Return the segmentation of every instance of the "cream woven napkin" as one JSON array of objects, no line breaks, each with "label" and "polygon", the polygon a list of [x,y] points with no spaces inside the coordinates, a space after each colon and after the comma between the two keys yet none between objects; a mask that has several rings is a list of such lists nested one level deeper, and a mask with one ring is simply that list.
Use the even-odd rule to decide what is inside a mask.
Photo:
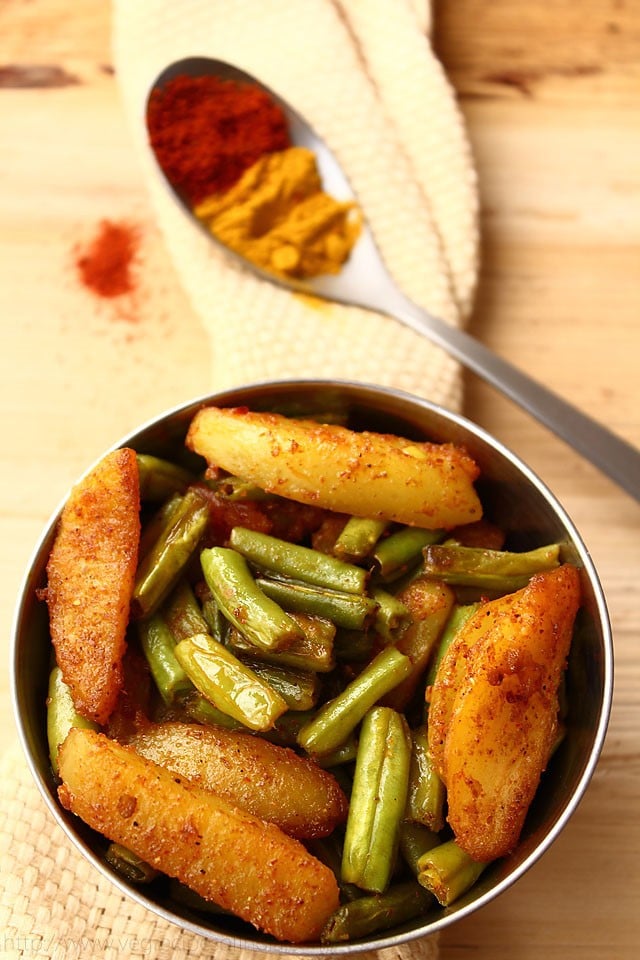
[{"label": "cream woven napkin", "polygon": [[257,76],[304,114],[342,162],[390,270],[406,294],[450,323],[463,324],[473,296],[477,266],[477,210],[476,177],[461,117],[449,84],[429,42],[429,0],[185,0],[181,2],[114,0],[114,44],[116,69],[134,141],[164,236],[182,283],[211,338],[213,388],[222,388],[254,380],[293,377],[338,377],[399,387],[454,408],[461,403],[458,365],[418,335],[382,315],[339,305],[314,305],[254,275],[212,245],[170,197],[147,144],[144,117],[146,96],[155,78],[170,62],[192,55],[208,55],[227,60]]},{"label": "cream woven napkin", "polygon": [[[268,378],[337,377],[398,387],[457,409],[461,402],[459,365],[418,335],[383,316],[338,305],[314,305],[256,277],[215,249],[170,199],[147,146],[143,119],[146,94],[154,78],[169,62],[190,55],[209,55],[230,61],[261,78],[309,119],[342,162],[391,272],[408,295],[450,323],[463,325],[470,309],[476,281],[478,243],[476,177],[461,117],[448,81],[430,45],[431,9],[426,0],[143,0],[114,0],[114,53],[117,74],[133,140],[178,277],[211,338],[212,390]],[[120,894],[75,849],[51,819],[17,746],[0,761],[0,957],[9,959],[36,956],[53,960],[90,956],[96,960],[215,957],[221,960],[255,960],[259,955],[215,944],[171,925]],[[437,937],[361,957],[436,960],[438,953]]]}]

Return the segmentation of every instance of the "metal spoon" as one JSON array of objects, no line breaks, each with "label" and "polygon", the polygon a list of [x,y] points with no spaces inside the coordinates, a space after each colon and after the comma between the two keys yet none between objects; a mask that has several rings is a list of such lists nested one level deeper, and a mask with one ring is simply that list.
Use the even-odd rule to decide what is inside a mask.
[{"label": "metal spoon", "polygon": [[[263,270],[233,251],[238,259],[265,278],[282,286],[329,300],[362,307],[385,314],[425,336],[539,420],[640,502],[640,452],[628,443],[497,355],[464,331],[448,325],[411,301],[399,290],[386,268],[369,228],[364,223],[361,235],[348,261],[338,275],[325,275],[304,280],[284,279]],[[199,76],[207,74],[254,84],[263,88],[283,110],[288,120],[291,140],[294,144],[307,147],[315,153],[324,189],[340,199],[356,199],[349,183],[332,153],[304,119],[276,94],[250,74],[223,61],[202,57],[191,57],[173,63],[158,76],[151,89],[161,87],[177,75]],[[188,204],[167,181],[179,203],[193,216]],[[212,240],[219,242],[194,216],[196,221]]]}]

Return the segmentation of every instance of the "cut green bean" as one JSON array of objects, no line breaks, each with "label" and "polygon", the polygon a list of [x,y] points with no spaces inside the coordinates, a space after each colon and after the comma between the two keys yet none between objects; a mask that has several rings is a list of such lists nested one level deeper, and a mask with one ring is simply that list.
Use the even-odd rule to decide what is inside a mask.
[{"label": "cut green bean", "polygon": [[413,881],[407,881],[390,887],[385,893],[366,896],[345,903],[330,917],[321,934],[321,942],[327,944],[346,942],[372,936],[426,914],[434,900],[420,885]]},{"label": "cut green bean", "polygon": [[407,675],[411,668],[410,660],[392,646],[384,648],[342,692],[322,706],[316,715],[298,734],[298,744],[309,753],[319,755],[331,753],[344,743],[371,707]]},{"label": "cut green bean", "polygon": [[251,575],[246,559],[235,550],[221,547],[203,549],[201,556],[201,565],[206,582],[223,614],[250,642],[257,646],[272,650],[285,648],[304,634],[298,625],[276,602],[265,595]]},{"label": "cut green bean", "polygon": [[362,560],[369,556],[379,539],[388,527],[389,523],[383,520],[354,517],[350,517],[337,539],[334,546],[334,553],[339,559],[349,562]]},{"label": "cut green bean", "polygon": [[373,557],[380,575],[384,580],[395,579],[407,572],[411,567],[416,565],[421,561],[423,549],[427,546],[438,542],[444,535],[443,531],[437,530],[427,530],[411,527],[402,527],[401,529],[380,540],[373,553]]},{"label": "cut green bean", "polygon": [[342,865],[342,879],[371,892],[382,893],[388,886],[394,864],[399,838],[399,828],[406,804],[411,751],[409,730],[405,719],[402,715],[388,707],[374,707],[365,716],[362,722],[355,771],[345,835]]},{"label": "cut green bean", "polygon": [[409,619],[410,613],[408,607],[395,596],[387,591],[380,588],[374,588],[371,592],[372,599],[377,603],[378,607],[376,611],[374,622],[374,628],[379,635],[388,642],[392,640],[397,629]]},{"label": "cut green bean", "polygon": [[357,630],[365,629],[373,620],[377,609],[377,603],[369,596],[353,594],[285,581],[267,579],[259,577],[256,582],[262,591],[286,610],[292,612],[299,612],[317,616],[330,620],[338,627]]},{"label": "cut green bean", "polygon": [[226,639],[226,644],[239,654],[248,654],[270,663],[279,664],[297,669],[312,671],[316,673],[330,673],[336,665],[333,649],[334,644],[335,626],[328,620],[303,614],[291,613],[291,617],[301,629],[302,635],[291,642],[287,648],[274,651],[259,648],[250,642],[236,629],[231,626]]},{"label": "cut green bean", "polygon": [[311,671],[304,671],[280,664],[266,662],[246,655],[239,658],[247,666],[281,695],[290,710],[299,711],[307,711],[313,709],[318,701],[319,691],[318,675]]},{"label": "cut green bean", "polygon": [[149,616],[156,611],[177,582],[190,558],[197,548],[209,520],[209,508],[201,496],[194,491],[188,491],[170,517],[170,521],[146,555],[142,558],[138,568],[132,598],[132,605],[136,616],[141,617]]},{"label": "cut green bean", "polygon": [[209,627],[193,591],[187,580],[181,579],[163,605],[160,612],[162,617],[174,636],[176,642],[198,633],[209,632]]},{"label": "cut green bean", "polygon": [[140,885],[149,883],[158,876],[158,871],[132,851],[118,843],[111,842],[105,853],[105,860],[118,874],[134,884]]},{"label": "cut green bean", "polygon": [[326,769],[345,765],[354,762],[357,756],[358,742],[356,737],[353,733],[349,738],[331,753],[325,754],[316,758],[318,765]]},{"label": "cut green bean", "polygon": [[425,673],[438,645],[446,623],[454,606],[455,596],[452,588],[438,581],[432,582],[418,576],[399,596],[410,612],[410,621],[400,631],[394,642],[398,649],[410,658],[412,665],[411,674],[389,694],[385,700],[385,704],[401,712],[405,711],[416,693],[424,684]]},{"label": "cut green bean", "polygon": [[85,729],[98,730],[96,723],[83,717],[76,709],[73,700],[70,689],[63,679],[60,667],[56,665],[50,672],[47,699],[47,733],[50,761],[54,774],[58,776],[58,750],[72,727],[79,727]]},{"label": "cut green bean", "polygon": [[228,475],[222,477],[206,479],[206,485],[211,489],[215,491],[231,502],[253,500],[251,501],[277,500],[276,496],[267,492],[253,483],[233,475]]},{"label": "cut green bean", "polygon": [[175,655],[194,685],[207,700],[224,713],[253,730],[262,731],[271,729],[279,716],[286,711],[287,705],[283,698],[228,650],[207,634],[198,634],[180,642],[175,649]]},{"label": "cut green bean", "polygon": [[425,853],[442,843],[441,836],[420,824],[404,820],[400,826],[399,849],[405,862],[416,878],[419,872],[419,861]]},{"label": "cut green bean", "polygon": [[193,691],[193,685],[176,657],[175,650],[176,643],[172,632],[159,614],[155,614],[148,619],[137,622],[137,629],[141,647],[150,669],[153,678],[164,703],[169,706]]},{"label": "cut green bean", "polygon": [[320,587],[337,590],[351,594],[364,594],[368,579],[368,571],[361,567],[346,563],[334,557],[308,547],[296,544],[256,531],[236,525],[230,533],[230,546],[242,554],[253,565],[272,574]]},{"label": "cut green bean", "polygon": [[425,547],[423,571],[425,576],[458,586],[466,586],[503,593],[509,593],[524,587],[533,575],[556,568],[559,564],[560,544],[551,544],[526,552],[519,553],[463,546],[456,544]]},{"label": "cut green bean", "polygon": [[208,725],[222,726],[229,729],[243,729],[244,725],[218,709],[200,693],[195,692],[186,698],[182,706],[185,713],[189,718],[201,724]]},{"label": "cut green bean", "polygon": [[220,608],[215,598],[207,588],[206,595],[201,601],[201,608],[203,616],[207,624],[207,632],[221,643],[226,644],[227,636],[231,626],[229,622],[225,617]]},{"label": "cut green bean", "polygon": [[434,769],[429,753],[426,727],[421,727],[411,733],[412,748],[407,807],[405,815],[407,819],[422,824],[437,834],[445,827],[444,807],[446,791],[444,785]]},{"label": "cut green bean", "polygon": [[183,494],[195,478],[187,470],[172,462],[156,456],[145,454],[137,454],[140,489],[140,496],[142,500],[163,502],[176,493]]},{"label": "cut green bean", "polygon": [[474,860],[460,848],[454,840],[449,840],[426,852],[420,859],[418,865],[418,881],[423,887],[431,892],[442,906],[448,906],[471,888],[488,864]]},{"label": "cut green bean", "polygon": [[364,892],[356,885],[343,882],[341,877],[342,857],[342,844],[335,831],[328,836],[311,839],[307,844],[312,854],[332,870],[339,886],[341,902],[349,902],[364,896]]},{"label": "cut green bean", "polygon": [[481,602],[461,605],[454,605],[446,622],[437,648],[429,666],[425,684],[427,688],[433,685],[440,664],[453,640],[459,631],[469,618],[481,608]]}]

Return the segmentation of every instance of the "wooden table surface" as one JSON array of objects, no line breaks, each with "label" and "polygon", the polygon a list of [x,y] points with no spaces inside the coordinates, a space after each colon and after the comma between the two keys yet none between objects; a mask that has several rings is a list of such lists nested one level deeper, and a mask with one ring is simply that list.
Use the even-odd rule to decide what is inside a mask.
[{"label": "wooden table surface", "polygon": [[[0,692],[0,749],[14,740],[7,669],[10,621],[21,576],[41,528],[74,478],[108,445],[145,418],[208,388],[208,345],[203,328],[181,292],[156,229],[130,145],[110,61],[109,7],[106,0],[5,2],[0,7],[0,316],[3,329],[0,356],[1,447],[0,634],[3,658]],[[472,330],[476,336],[636,445],[640,444],[640,7],[629,0],[458,0],[436,4],[436,43],[466,115],[479,174],[483,238],[482,268]],[[636,957],[640,935],[640,866],[638,707],[640,696],[640,513],[638,505],[569,448],[489,388],[468,377],[466,412],[525,459],[564,503],[592,554],[607,596],[615,637],[617,687],[607,742],[593,782],[572,821],[545,857],[510,892],[442,936],[442,958],[584,960]],[[137,291],[115,304],[92,296],[77,280],[73,256],[104,218],[129,219],[142,238]]]}]

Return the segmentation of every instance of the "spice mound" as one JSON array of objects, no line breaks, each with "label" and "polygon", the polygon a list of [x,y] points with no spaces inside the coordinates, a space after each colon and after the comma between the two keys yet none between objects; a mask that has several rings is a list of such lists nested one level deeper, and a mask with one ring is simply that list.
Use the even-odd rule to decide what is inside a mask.
[{"label": "spice mound", "polygon": [[222,195],[213,195],[194,208],[195,215],[209,226],[210,231],[231,248],[265,269],[277,273],[298,276],[308,276],[337,272],[347,258],[360,229],[360,223],[355,204],[337,201],[323,191],[313,151],[300,147],[292,147],[285,151],[265,155],[246,171],[236,185]]},{"label": "spice mound", "polygon": [[254,84],[231,81],[212,76],[177,76],[150,94],[147,117],[150,144],[167,179],[219,241],[271,274],[301,279],[322,274],[337,274],[348,258],[361,231],[361,216],[356,203],[340,201],[324,192],[314,152],[291,144],[285,112],[267,93]]}]

